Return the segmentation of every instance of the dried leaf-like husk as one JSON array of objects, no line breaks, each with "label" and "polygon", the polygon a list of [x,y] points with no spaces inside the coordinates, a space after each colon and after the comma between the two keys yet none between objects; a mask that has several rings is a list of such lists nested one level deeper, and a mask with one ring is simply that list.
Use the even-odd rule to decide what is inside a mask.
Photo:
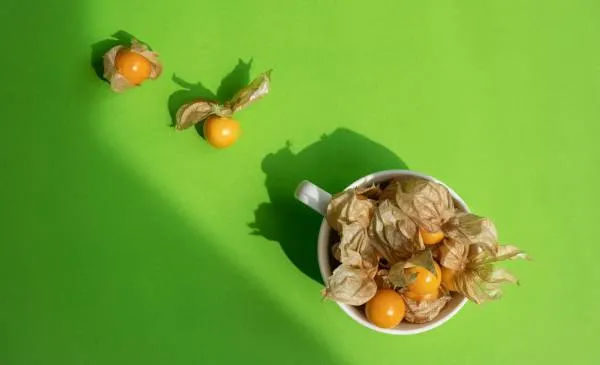
[{"label": "dried leaf-like husk", "polygon": [[454,216],[455,212],[452,197],[447,189],[442,185],[429,180],[418,177],[399,178],[392,186],[396,191],[395,199],[398,206],[404,213],[410,217],[421,227],[430,232],[438,232],[447,221]]},{"label": "dried leaf-like husk", "polygon": [[139,54],[146,58],[151,63],[151,72],[149,76],[150,79],[156,79],[162,74],[162,65],[158,57],[158,53],[149,50],[147,46],[134,39],[133,39],[129,48],[119,45],[112,48],[103,56],[103,62],[104,70],[103,77],[110,82],[112,90],[116,92],[122,92],[137,85],[131,83],[120,74],[119,74],[115,64],[117,55],[121,51],[129,49],[131,51]]},{"label": "dried leaf-like husk", "polygon": [[355,190],[349,190],[335,195],[332,199],[327,208],[327,212],[326,217],[329,224],[332,228],[339,232],[341,231],[343,226],[357,223],[364,228],[368,227],[373,211],[376,205],[375,201],[367,199],[362,196],[357,194]]},{"label": "dried leaf-like husk", "polygon": [[389,275],[389,270],[384,269],[380,269],[377,273],[375,277],[376,284],[378,289],[390,289],[394,287],[394,286],[390,280]]},{"label": "dried leaf-like husk", "polygon": [[479,304],[487,301],[499,299],[502,295],[502,284],[507,283],[518,284],[518,279],[504,268],[494,268],[493,263],[504,260],[523,259],[529,259],[528,255],[514,246],[497,246],[491,248],[487,246],[470,246],[469,261],[464,270],[456,272],[454,276],[454,283],[457,291],[472,301]]},{"label": "dried leaf-like husk", "polygon": [[193,102],[182,105],[178,110],[176,114],[176,129],[181,130],[186,129],[201,121],[205,119],[209,116],[214,113],[214,103],[210,101],[198,100]]},{"label": "dried leaf-like husk", "polygon": [[463,270],[468,263],[469,245],[463,244],[450,238],[446,238],[443,242],[439,249],[439,261],[440,265],[450,269],[457,270]]},{"label": "dried leaf-like husk", "polygon": [[380,187],[377,185],[373,184],[365,187],[360,187],[355,189],[357,195],[360,196],[365,197],[365,198],[377,201],[382,191]]},{"label": "dried leaf-like husk", "polygon": [[418,302],[403,295],[406,305],[406,311],[404,319],[409,322],[419,324],[428,322],[436,318],[445,306],[451,299],[451,295],[444,295],[433,301],[422,301]]},{"label": "dried leaf-like husk", "polygon": [[397,262],[406,260],[411,257],[414,253],[424,249],[424,244],[415,239],[418,233],[418,229],[414,222],[389,200],[385,200],[375,209],[369,232],[373,239],[371,243],[379,255],[384,258],[392,265]]},{"label": "dried leaf-like husk", "polygon": [[368,235],[366,228],[362,227],[362,222],[356,222],[342,226],[340,244],[339,242],[340,260],[342,263],[356,266],[363,265],[370,267],[376,267],[377,265],[378,258],[375,251],[370,243],[371,239]]},{"label": "dried leaf-like husk", "polygon": [[327,285],[322,294],[327,298],[343,304],[358,306],[366,303],[374,296],[377,290],[377,286],[374,278],[377,268],[370,269],[342,264],[335,269],[327,281]]},{"label": "dried leaf-like husk", "polygon": [[494,249],[493,248],[497,246],[497,232],[495,226],[491,220],[474,214],[461,212],[457,214],[446,223],[443,228],[445,235],[453,240],[458,244],[469,245],[475,245]]},{"label": "dried leaf-like husk", "polygon": [[237,92],[231,100],[225,103],[225,107],[232,110],[235,113],[245,108],[266,95],[270,90],[270,79],[271,69],[261,74],[256,78],[247,86]]},{"label": "dried leaf-like husk", "polygon": [[425,249],[414,254],[407,262],[406,267],[417,266],[424,268],[435,275],[437,275],[432,254],[432,253],[429,249]]},{"label": "dried leaf-like husk", "polygon": [[390,269],[388,275],[388,279],[389,281],[395,289],[403,288],[409,285],[416,280],[417,274],[413,273],[407,274],[405,270],[406,266],[406,261],[400,261],[393,265]]}]

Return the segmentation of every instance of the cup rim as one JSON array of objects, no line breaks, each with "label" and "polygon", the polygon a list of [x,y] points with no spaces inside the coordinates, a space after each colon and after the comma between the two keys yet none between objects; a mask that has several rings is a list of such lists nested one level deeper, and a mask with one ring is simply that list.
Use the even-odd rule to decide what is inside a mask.
[{"label": "cup rim", "polygon": [[[337,302],[336,303],[345,313],[358,323],[368,328],[382,333],[396,335],[413,335],[429,331],[440,326],[456,315],[469,300],[465,297],[457,294],[454,306],[451,310],[427,323],[421,324],[416,324],[417,328],[405,329],[394,328],[388,329],[378,327],[368,321],[357,313],[360,310],[353,306]],[[395,177],[408,176],[420,177],[440,184],[446,188],[450,193],[452,197],[466,213],[471,211],[462,198],[451,188],[443,182],[429,175],[411,170],[392,169],[379,171],[366,175],[356,180],[344,189],[344,191],[350,189],[373,182],[385,181]],[[324,217],[321,223],[318,239],[318,244],[317,248],[319,269],[324,283],[326,283],[333,270],[330,264],[329,236],[331,229],[325,217]]]}]

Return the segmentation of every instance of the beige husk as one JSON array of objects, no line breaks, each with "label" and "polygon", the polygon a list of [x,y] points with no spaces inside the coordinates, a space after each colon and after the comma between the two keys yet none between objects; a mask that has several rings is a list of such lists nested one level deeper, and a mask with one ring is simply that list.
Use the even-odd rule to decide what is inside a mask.
[{"label": "beige husk", "polygon": [[377,290],[377,286],[374,277],[377,271],[376,267],[369,269],[342,264],[335,269],[332,275],[328,278],[326,287],[323,291],[324,297],[345,304],[357,306],[364,304],[374,296]]},{"label": "beige husk", "polygon": [[390,200],[394,200],[396,204],[402,212],[413,220],[418,226],[423,228],[430,232],[435,232],[440,231],[442,227],[448,220],[454,216],[455,212],[453,201],[449,191],[442,185],[423,178],[415,177],[407,177],[394,180],[386,189],[384,196]]},{"label": "beige husk", "polygon": [[176,114],[176,129],[183,130],[188,128],[212,115],[230,118],[235,113],[245,108],[269,93],[270,89],[270,77],[271,69],[261,74],[248,85],[239,91],[228,101],[222,104],[215,101],[205,100],[199,99],[185,104],[180,107]]},{"label": "beige husk", "polygon": [[493,263],[504,260],[525,259],[529,259],[528,255],[514,246],[507,245],[503,246],[498,245],[494,247],[471,245],[469,249],[468,257],[462,268],[457,269],[454,275],[454,284],[456,291],[478,304],[488,301],[501,298],[502,294],[502,284],[509,283],[518,284],[518,279],[504,268],[498,268],[494,267]]},{"label": "beige husk", "polygon": [[150,62],[151,66],[151,72],[149,78],[153,80],[158,78],[162,73],[162,65],[158,57],[158,53],[149,50],[149,48],[135,39],[132,39],[130,47],[119,45],[112,48],[103,56],[103,60],[104,72],[103,77],[110,82],[112,90],[116,92],[122,92],[128,89],[139,85],[132,84],[120,74],[119,74],[115,64],[116,58],[120,51],[129,49],[131,51],[140,54]]},{"label": "beige husk", "polygon": [[430,321],[437,317],[441,311],[452,298],[450,295],[444,295],[437,299],[432,301],[424,301],[418,302],[403,295],[406,305],[406,311],[404,319],[409,322],[414,323],[425,323]]}]

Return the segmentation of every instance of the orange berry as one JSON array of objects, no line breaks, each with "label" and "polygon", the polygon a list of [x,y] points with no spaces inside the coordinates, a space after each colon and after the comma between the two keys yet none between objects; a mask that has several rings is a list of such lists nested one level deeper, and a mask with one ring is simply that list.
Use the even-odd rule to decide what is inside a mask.
[{"label": "orange berry", "polygon": [[382,328],[392,328],[397,326],[403,319],[406,311],[406,307],[402,296],[392,289],[380,289],[371,300],[367,302],[365,312],[368,320],[375,325]]},{"label": "orange berry", "polygon": [[447,288],[450,291],[457,291],[456,286],[454,279],[456,272],[455,270],[447,268],[442,266],[441,272],[442,274],[442,283],[446,289]]},{"label": "orange berry", "polygon": [[135,52],[128,50],[123,50],[118,52],[114,62],[118,73],[120,74],[131,83],[137,85],[141,84],[144,81],[149,78],[152,68],[150,61],[143,56]]},{"label": "orange berry", "polygon": [[422,294],[418,294],[411,291],[407,291],[403,293],[404,297],[413,300],[417,302],[428,301],[433,301],[438,299],[439,297],[439,290],[436,290],[436,291],[432,293]]},{"label": "orange berry", "polygon": [[441,274],[441,270],[438,264],[434,262],[436,274],[431,273],[431,272],[423,267],[418,266],[406,269],[406,274],[409,275],[416,273],[417,274],[416,279],[406,288],[414,293],[423,295],[426,294],[435,293],[439,288],[441,281],[442,276]]},{"label": "orange berry", "polygon": [[219,148],[224,148],[229,146],[236,142],[239,137],[240,131],[240,127],[238,122],[232,119],[223,117],[211,116],[204,123],[203,130],[205,139],[213,146]]},{"label": "orange berry", "polygon": [[434,232],[430,232],[422,228],[419,228],[419,231],[422,238],[424,244],[431,245],[436,244],[440,242],[444,239],[445,235],[442,231]]}]

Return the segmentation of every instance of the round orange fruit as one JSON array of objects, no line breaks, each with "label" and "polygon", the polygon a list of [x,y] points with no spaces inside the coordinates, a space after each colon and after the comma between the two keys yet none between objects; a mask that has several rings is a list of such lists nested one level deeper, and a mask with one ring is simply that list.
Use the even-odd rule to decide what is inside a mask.
[{"label": "round orange fruit", "polygon": [[431,245],[436,244],[442,241],[445,237],[443,232],[442,231],[434,232],[430,232],[422,228],[418,228],[421,236],[423,240],[423,243],[427,245]]},{"label": "round orange fruit", "polygon": [[115,66],[119,74],[120,74],[132,84],[138,85],[149,78],[152,68],[150,61],[140,54],[137,53],[130,50],[123,50],[118,52],[115,61]]},{"label": "round orange fruit", "polygon": [[407,291],[403,293],[404,297],[413,300],[417,302],[428,301],[426,302],[437,300],[439,297],[439,290],[436,290],[436,291],[432,293],[422,294],[418,294],[411,291]]},{"label": "round orange fruit", "polygon": [[236,142],[239,137],[240,131],[240,127],[238,122],[232,119],[223,117],[211,116],[204,123],[203,130],[205,139],[213,146],[219,148],[224,148],[229,146]]},{"label": "round orange fruit", "polygon": [[426,294],[435,293],[439,288],[441,281],[442,276],[441,274],[441,270],[438,264],[434,262],[435,269],[436,273],[435,274],[423,267],[417,266],[410,268],[406,269],[406,274],[409,275],[416,273],[416,279],[407,287],[409,291],[413,292],[413,293],[422,295]]},{"label": "round orange fruit", "polygon": [[365,311],[368,320],[375,325],[381,328],[392,328],[397,326],[403,319],[406,311],[406,306],[401,295],[394,290],[390,289],[380,289],[371,300],[367,302]]}]

